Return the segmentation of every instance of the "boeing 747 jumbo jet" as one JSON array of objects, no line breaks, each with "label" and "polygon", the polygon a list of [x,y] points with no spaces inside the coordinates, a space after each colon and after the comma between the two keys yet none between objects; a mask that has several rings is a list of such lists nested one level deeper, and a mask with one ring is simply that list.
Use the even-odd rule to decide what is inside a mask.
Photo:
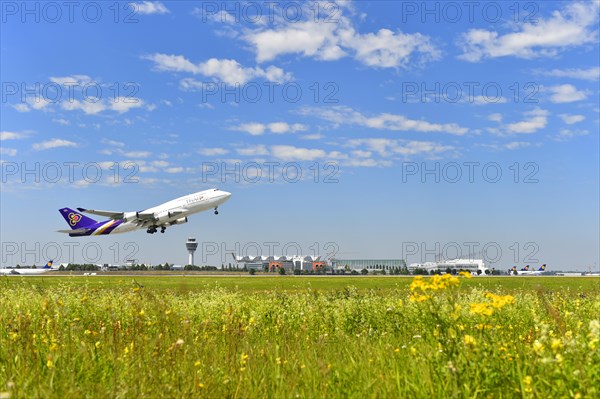
[{"label": "boeing 747 jumbo jet", "polygon": [[[207,190],[187,195],[146,210],[134,212],[117,212],[77,208],[79,212],[66,207],[58,210],[70,226],[72,230],[61,230],[57,232],[67,233],[72,237],[123,233],[145,228],[149,234],[155,234],[159,228],[163,234],[168,226],[187,223],[189,215],[214,208],[214,213],[218,214],[218,206],[230,199],[231,193],[217,189]],[[99,222],[80,213],[81,212],[107,217],[109,220]]]}]

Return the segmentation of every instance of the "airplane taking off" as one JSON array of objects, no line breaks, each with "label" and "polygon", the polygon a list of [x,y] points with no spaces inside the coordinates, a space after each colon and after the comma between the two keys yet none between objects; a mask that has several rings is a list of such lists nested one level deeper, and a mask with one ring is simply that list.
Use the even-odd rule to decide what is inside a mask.
[{"label": "airplane taking off", "polygon": [[0,274],[11,275],[39,275],[47,272],[53,269],[52,264],[53,266],[53,261],[49,261],[44,267],[39,269],[35,268],[18,268],[20,269],[12,268],[6,268],[0,269]]},{"label": "airplane taking off", "polygon": [[[77,208],[79,212],[66,207],[58,210],[70,226],[72,230],[61,230],[57,232],[67,233],[72,237],[123,233],[145,228],[149,234],[155,234],[159,228],[163,234],[167,227],[188,222],[188,215],[212,209],[218,215],[218,206],[223,204],[231,197],[231,193],[224,191],[215,188],[187,195],[148,209],[136,212],[117,212]],[[109,220],[99,222],[80,213],[81,212],[108,217]]]},{"label": "airplane taking off", "polygon": [[529,270],[529,265],[528,265],[523,268],[519,270],[516,269],[516,266],[512,266],[514,267],[509,271],[513,274],[516,270],[517,275],[540,275],[544,272],[546,268],[546,264],[544,264],[537,270]]}]

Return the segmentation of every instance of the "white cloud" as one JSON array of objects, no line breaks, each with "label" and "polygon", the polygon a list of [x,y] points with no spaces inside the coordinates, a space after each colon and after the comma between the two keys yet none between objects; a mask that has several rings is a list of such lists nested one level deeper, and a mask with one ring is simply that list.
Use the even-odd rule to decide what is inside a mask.
[{"label": "white cloud", "polygon": [[291,124],[291,125],[285,122],[276,122],[268,124],[268,129],[273,133],[280,134],[289,132],[294,133],[300,131],[304,131],[308,129],[305,125],[297,123]]},{"label": "white cloud", "polygon": [[25,103],[20,103],[18,104],[12,105],[14,109],[18,111],[19,112],[28,112],[30,111],[30,107]]},{"label": "white cloud", "polygon": [[600,67],[592,67],[585,69],[554,69],[549,71],[543,70],[536,70],[535,72],[546,76],[561,77],[593,81],[600,80]]},{"label": "white cloud", "polygon": [[125,156],[132,158],[147,158],[151,156],[152,154],[151,152],[147,151],[130,151],[126,152],[121,153]]},{"label": "white cloud", "polygon": [[491,121],[497,122],[501,122],[503,117],[502,118],[502,114],[498,113],[493,113],[488,116],[488,119]]},{"label": "white cloud", "polygon": [[558,141],[567,141],[576,137],[585,136],[589,134],[589,130],[579,130],[565,129],[561,129],[559,133],[555,138]]},{"label": "white cloud", "polygon": [[301,114],[306,115],[315,116],[339,125],[346,124],[362,126],[374,129],[399,131],[438,132],[443,132],[458,135],[465,135],[469,130],[454,123],[444,124],[431,123],[423,120],[414,120],[398,114],[383,113],[372,117],[368,117],[348,107],[342,106],[335,106],[328,108],[307,107],[300,110]]},{"label": "white cloud", "polygon": [[[127,97],[116,97],[111,103],[110,108],[114,111],[120,113],[124,113],[128,111],[133,108],[141,107],[145,103],[141,99],[134,97],[129,98]],[[149,106],[148,110],[151,111],[156,108],[155,107],[151,109]]]},{"label": "white cloud", "polygon": [[60,119],[52,119],[52,121],[61,125],[70,125],[70,121],[67,120],[63,118],[58,118]]},{"label": "white cloud", "polygon": [[258,23],[255,29],[243,29],[240,38],[250,44],[255,51],[257,63],[269,61],[285,54],[295,54],[324,61],[333,61],[350,55],[365,65],[373,67],[390,68],[404,67],[416,59],[420,62],[438,59],[441,53],[431,42],[429,37],[418,33],[411,34],[387,29],[380,29],[376,32],[364,33],[357,32],[351,19],[343,15],[346,5],[338,2],[335,21],[314,20],[313,3],[307,2],[302,10],[303,19],[299,21],[290,21],[283,18],[275,18],[272,25],[268,28]]},{"label": "white cloud", "polygon": [[275,122],[267,124],[260,123],[254,122],[249,123],[245,123],[229,128],[232,130],[245,132],[255,136],[262,135],[267,129],[272,133],[279,134],[290,133],[294,133],[300,131],[304,131],[308,129],[305,125],[297,123],[291,124],[284,122]]},{"label": "white cloud", "polygon": [[109,146],[119,147],[121,148],[125,146],[125,143],[118,141],[107,139],[103,139],[100,141],[104,144],[111,145]]},{"label": "white cloud", "polygon": [[496,97],[489,97],[481,95],[478,95],[473,97],[471,102],[475,105],[479,105],[498,104],[507,103],[508,100],[504,97],[500,96]]},{"label": "white cloud", "polygon": [[321,149],[313,149],[301,148],[293,146],[287,145],[276,145],[271,147],[271,155],[276,158],[281,159],[287,161],[309,161],[326,157],[326,152]]},{"label": "white cloud", "polygon": [[130,3],[133,7],[136,13],[147,15],[154,14],[165,14],[170,12],[162,2],[157,1],[153,2],[149,1],[142,1],[140,2]]},{"label": "white cloud", "polygon": [[308,134],[300,136],[301,139],[310,140],[319,140],[323,138],[324,137],[322,134],[318,133],[314,133],[312,134]]},{"label": "white cloud", "polygon": [[538,130],[546,127],[547,121],[548,111],[539,108],[523,113],[527,117],[524,120],[506,125],[505,128],[508,133],[525,134],[529,134],[534,133]]},{"label": "white cloud", "polygon": [[0,141],[22,139],[27,137],[27,134],[23,133],[6,131],[2,131],[1,133],[0,131]]},{"label": "white cloud", "polygon": [[58,77],[50,77],[51,81],[60,85],[69,86],[83,86],[91,82],[93,80],[87,75],[70,75],[72,76]]},{"label": "white cloud", "polygon": [[[204,62],[194,64],[183,56],[156,53],[143,58],[153,61],[157,70],[161,71],[180,72],[184,72],[203,75],[233,85],[237,83],[244,84],[253,79],[260,78],[275,82],[282,83],[291,80],[291,74],[285,72],[280,68],[273,66],[268,66],[267,68],[255,67],[244,67],[236,61],[232,59],[220,59],[212,58]],[[182,84],[189,86],[187,88],[193,88],[194,80]]]},{"label": "white cloud", "polygon": [[515,141],[507,143],[503,147],[509,150],[514,150],[536,146],[536,144],[528,142]]},{"label": "white cloud", "polygon": [[583,100],[588,96],[585,92],[577,90],[573,85],[567,84],[562,85],[546,87],[545,89],[551,92],[550,101],[554,103],[568,103]]},{"label": "white cloud", "polygon": [[585,120],[585,116],[581,115],[564,114],[560,114],[559,117],[567,124],[571,125],[582,121]]},{"label": "white cloud", "polygon": [[199,150],[198,149],[198,153],[205,156],[214,156],[223,155],[227,154],[230,151],[224,148],[203,148]]},{"label": "white cloud", "polygon": [[244,148],[240,148],[236,149],[236,151],[239,155],[248,156],[258,156],[267,155],[270,153],[264,145],[253,145],[255,146],[251,146]]},{"label": "white cloud", "polygon": [[162,160],[156,160],[151,162],[151,165],[154,166],[161,168],[164,168],[170,165],[170,163],[166,161]]},{"label": "white cloud", "polygon": [[2,147],[0,147],[0,153],[1,155],[16,156],[17,152],[17,150],[12,148]]},{"label": "white cloud", "polygon": [[593,29],[598,20],[599,2],[595,1],[587,1],[585,2],[574,2],[567,5],[561,10],[554,11],[551,17],[545,19],[537,18],[537,23],[526,23],[516,24],[516,32],[508,33],[503,35],[495,31],[490,31],[483,29],[472,29],[462,35],[461,42],[463,54],[458,57],[471,62],[477,62],[485,58],[493,58],[509,56],[524,58],[531,58],[557,55],[559,50],[598,42],[598,31]]},{"label": "white cloud", "polygon": [[231,130],[242,131],[250,134],[255,136],[262,135],[264,132],[266,127],[264,124],[260,123],[245,123],[238,126],[236,126],[232,127]]},{"label": "white cloud", "polygon": [[380,138],[368,138],[364,139],[349,139],[346,145],[352,148],[361,147],[371,151],[378,153],[381,157],[387,157],[396,154],[404,156],[424,155],[435,156],[442,153],[455,150],[455,147],[440,144],[435,142]]},{"label": "white cloud", "polygon": [[55,138],[50,140],[49,140],[38,143],[34,143],[32,147],[34,150],[38,151],[56,148],[65,147],[76,147],[77,143],[67,140]]},{"label": "white cloud", "polygon": [[184,168],[182,167],[171,167],[166,169],[165,168],[165,172],[172,174],[184,172]]},{"label": "white cloud", "polygon": [[107,109],[106,105],[102,101],[92,102],[75,100],[68,100],[61,103],[61,108],[67,111],[81,110],[88,115],[93,115],[101,112]]}]

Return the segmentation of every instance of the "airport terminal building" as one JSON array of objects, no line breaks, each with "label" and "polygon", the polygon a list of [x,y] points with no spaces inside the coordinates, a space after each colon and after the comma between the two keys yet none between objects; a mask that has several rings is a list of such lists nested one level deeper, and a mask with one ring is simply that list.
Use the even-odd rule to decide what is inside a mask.
[{"label": "airport terminal building", "polygon": [[332,268],[335,270],[356,271],[360,272],[361,270],[366,269],[370,272],[380,271],[384,271],[388,272],[394,270],[400,270],[407,267],[406,262],[401,259],[331,259]]},{"label": "airport terminal building", "polygon": [[323,261],[320,256],[238,256],[234,255],[234,258],[237,263],[243,263],[247,269],[264,270],[273,271],[282,268],[287,271],[299,270],[304,271],[316,270],[319,268],[327,266],[327,262]]}]

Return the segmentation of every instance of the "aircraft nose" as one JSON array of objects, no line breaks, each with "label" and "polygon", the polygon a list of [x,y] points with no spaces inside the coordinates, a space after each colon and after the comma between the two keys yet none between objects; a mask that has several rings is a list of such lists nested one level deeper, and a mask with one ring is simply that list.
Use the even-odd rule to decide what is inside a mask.
[{"label": "aircraft nose", "polygon": [[223,192],[223,193],[226,197],[228,199],[230,198],[232,194],[228,192],[224,191]]}]

